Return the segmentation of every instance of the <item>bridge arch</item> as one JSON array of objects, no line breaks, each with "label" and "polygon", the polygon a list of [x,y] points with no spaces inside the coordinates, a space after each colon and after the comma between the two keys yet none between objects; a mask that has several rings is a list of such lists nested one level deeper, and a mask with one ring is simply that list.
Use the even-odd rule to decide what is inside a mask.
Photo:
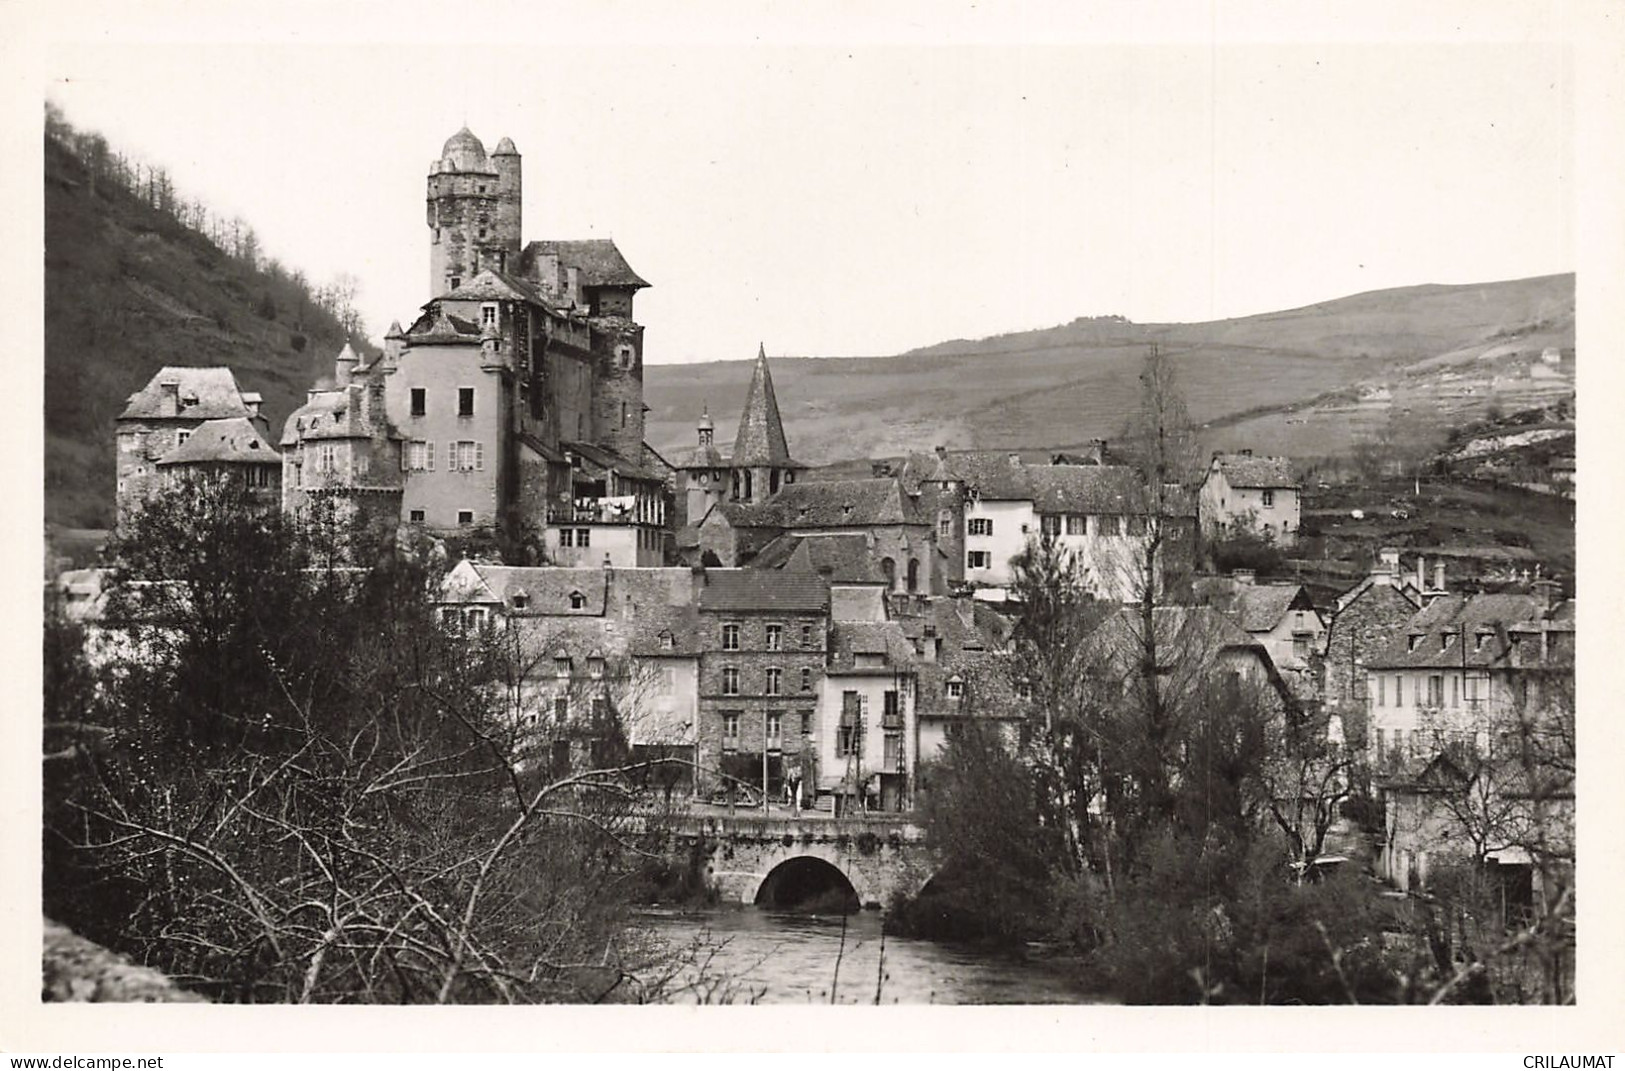
[{"label": "bridge arch", "polygon": [[854,911],[862,907],[862,898],[851,877],[837,864],[813,854],[798,854],[777,863],[761,879],[751,900],[758,906],[784,908],[813,906],[822,911]]}]

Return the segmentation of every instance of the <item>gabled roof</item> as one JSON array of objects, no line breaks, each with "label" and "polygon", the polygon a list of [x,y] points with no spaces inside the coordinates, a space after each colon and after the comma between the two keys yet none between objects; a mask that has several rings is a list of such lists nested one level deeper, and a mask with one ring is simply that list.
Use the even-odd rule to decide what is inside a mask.
[{"label": "gabled roof", "polygon": [[[605,612],[606,583],[605,570],[598,568],[521,567],[485,564],[465,560],[453,568],[442,585],[442,600],[451,602],[504,605],[512,613],[540,616],[568,615],[583,616],[602,616]],[[526,595],[526,607],[513,609],[513,596]],[[580,609],[571,609],[571,594],[579,594],[584,602]]]},{"label": "gabled roof", "polygon": [[651,481],[663,481],[664,475],[646,468],[639,463],[628,459],[614,451],[600,445],[577,441],[561,442],[561,449],[573,453],[587,463],[586,468],[607,471],[612,470],[622,476],[632,479]]},{"label": "gabled roof", "polygon": [[729,466],[729,458],[712,443],[687,448],[672,453],[672,463],[675,468],[690,470],[695,469],[710,469],[725,468]]},{"label": "gabled roof", "polygon": [[[894,621],[879,622],[853,622],[836,624],[833,629],[833,640],[828,671],[835,674],[850,673],[880,673],[901,672],[912,668],[917,659],[912,644],[899,623]],[[856,660],[858,655],[882,655],[885,663],[882,668],[859,668]]]},{"label": "gabled roof", "polygon": [[406,333],[407,340],[413,343],[456,343],[479,344],[481,331],[479,326],[471,321],[447,313],[436,303],[431,303],[424,312]]},{"label": "gabled roof", "polygon": [[608,239],[589,239],[585,240],[554,240],[532,241],[521,253],[521,269],[533,275],[536,260],[543,256],[556,256],[562,266],[577,268],[579,284],[584,287],[614,287],[643,288],[650,285],[633,271],[613,241]]},{"label": "gabled roof", "polygon": [[735,569],[727,570],[712,569],[706,573],[699,604],[702,611],[711,612],[746,611],[783,611],[817,613],[827,612],[829,601],[828,586],[823,579],[814,575],[794,572]]},{"label": "gabled roof", "polygon": [[752,569],[782,569],[818,575],[833,584],[884,585],[886,580],[866,536],[861,534],[785,534],[764,547],[752,561]]},{"label": "gabled roof", "polygon": [[782,486],[779,492],[742,519],[729,516],[736,526],[780,527],[790,530],[805,529],[926,524],[895,477],[799,482]]},{"label": "gabled roof", "polygon": [[1245,455],[1241,454],[1218,454],[1210,465],[1210,471],[1216,470],[1222,473],[1230,487],[1257,489],[1296,489],[1301,487],[1301,482],[1293,474],[1290,460],[1283,457]]},{"label": "gabled roof", "polygon": [[[1549,614],[1540,596],[1518,593],[1439,596],[1394,631],[1391,640],[1366,658],[1366,667],[1376,669],[1433,668],[1499,668],[1510,669],[1573,664],[1573,641],[1552,642],[1552,633],[1573,635],[1573,622]],[[1546,655],[1541,655],[1542,631],[1546,631]]]},{"label": "gabled roof", "polygon": [[192,432],[187,441],[168,453],[158,461],[158,466],[194,463],[225,463],[280,464],[280,455],[265,439],[251,420],[245,416],[205,421]]},{"label": "gabled roof", "polygon": [[1138,474],[1126,466],[1096,466],[1050,465],[1029,467],[1027,471],[1035,511],[1042,513],[1129,514],[1143,511],[1145,496]]},{"label": "gabled roof", "polygon": [[231,368],[221,366],[203,367],[163,366],[142,389],[130,395],[126,406],[118,419],[165,419],[163,383],[176,383],[177,408],[172,418],[192,421],[250,416]]},{"label": "gabled roof", "polygon": [[1276,627],[1291,609],[1314,610],[1305,587],[1298,584],[1263,584],[1245,583],[1237,586],[1231,597],[1229,609],[1237,623],[1245,631],[1251,633],[1269,632]]},{"label": "gabled roof", "polygon": [[[354,384],[346,388],[311,392],[305,404],[293,412],[285,422],[280,444],[287,447],[303,440],[370,438],[372,432],[361,419],[362,399],[358,396],[367,388],[367,384]],[[385,434],[391,438],[402,438],[385,420]]]},{"label": "gabled roof", "polygon": [[528,302],[552,310],[553,306],[540,295],[530,283],[514,275],[487,267],[482,269],[472,278],[461,282],[459,286],[439,296],[442,300],[471,300],[488,301],[507,300]]},{"label": "gabled roof", "polygon": [[793,465],[788,448],[765,354],[765,347],[760,348],[736,436],[732,457],[733,466],[763,466],[786,467]]}]

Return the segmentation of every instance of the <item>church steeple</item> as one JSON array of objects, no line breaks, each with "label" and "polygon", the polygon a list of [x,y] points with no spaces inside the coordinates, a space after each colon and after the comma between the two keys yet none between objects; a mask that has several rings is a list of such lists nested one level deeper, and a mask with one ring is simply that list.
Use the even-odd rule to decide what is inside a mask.
[{"label": "church steeple", "polygon": [[789,466],[791,461],[764,348],[761,344],[745,405],[741,417],[731,461],[735,467],[747,466],[782,467]]}]

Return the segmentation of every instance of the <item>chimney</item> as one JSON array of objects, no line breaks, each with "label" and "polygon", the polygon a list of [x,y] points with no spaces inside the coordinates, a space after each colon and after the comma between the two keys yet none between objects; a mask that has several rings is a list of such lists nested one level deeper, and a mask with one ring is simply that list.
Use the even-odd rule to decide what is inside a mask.
[{"label": "chimney", "polygon": [[1531,592],[1537,597],[1541,612],[1543,616],[1549,614],[1556,607],[1559,584],[1551,579],[1537,579],[1531,583]]},{"label": "chimney", "polygon": [[1389,577],[1397,577],[1399,570],[1399,550],[1389,547],[1384,547],[1379,552],[1379,561],[1373,570],[1374,575],[1383,575]]},{"label": "chimney", "polygon": [[939,444],[934,447],[935,456],[940,460],[945,460],[946,456],[946,450],[945,446]]},{"label": "chimney", "polygon": [[1426,579],[1425,556],[1418,555],[1416,569],[1416,586],[1419,592],[1427,589]]},{"label": "chimney", "polygon": [[1446,566],[1444,562],[1440,561],[1435,563],[1434,572],[1434,590],[1442,592],[1446,590]]},{"label": "chimney", "polygon": [[179,382],[174,380],[166,380],[159,384],[161,393],[160,404],[160,415],[164,417],[178,417],[179,403],[178,396]]}]

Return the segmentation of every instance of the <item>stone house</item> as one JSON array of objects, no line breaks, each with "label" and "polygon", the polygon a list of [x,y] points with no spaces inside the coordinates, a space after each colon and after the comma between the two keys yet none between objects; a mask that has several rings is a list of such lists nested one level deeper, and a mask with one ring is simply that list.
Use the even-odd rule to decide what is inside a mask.
[{"label": "stone house", "polygon": [[1243,630],[1263,645],[1276,666],[1287,678],[1300,698],[1318,697],[1321,682],[1308,680],[1324,649],[1327,626],[1304,586],[1296,583],[1257,583],[1251,570],[1237,570],[1229,577],[1209,577],[1195,582],[1198,601],[1228,615]]},{"label": "stone house", "polygon": [[1363,748],[1368,738],[1367,661],[1391,639],[1396,629],[1422,608],[1422,592],[1414,580],[1401,571],[1399,551],[1384,547],[1370,573],[1356,585],[1335,599],[1325,637],[1322,693],[1327,710],[1340,720],[1344,734],[1351,746]]},{"label": "stone house", "polygon": [[1574,672],[1576,641],[1574,603],[1554,603],[1549,586],[1539,592],[1438,596],[1400,627],[1390,643],[1372,656],[1367,667],[1371,730],[1367,753],[1385,810],[1381,874],[1401,889],[1427,885],[1431,863],[1446,859],[1489,868],[1524,908],[1537,906],[1544,878],[1573,866]]},{"label": "stone house", "polygon": [[709,568],[698,573],[698,605],[702,652],[699,670],[698,758],[702,792],[726,788],[732,778],[757,787],[765,764],[769,796],[779,794],[786,765],[795,765],[804,771],[815,767],[813,736],[830,635],[830,599],[828,582],[813,573]]},{"label": "stone house", "polygon": [[591,740],[612,717],[614,730],[623,734],[634,755],[669,758],[684,772],[680,782],[686,791],[692,788],[698,713],[699,630],[693,578],[688,569],[517,567],[464,561],[453,568],[443,582],[439,606],[442,627],[469,634],[494,626],[511,645],[516,690],[509,698],[523,728],[562,752],[549,758],[577,763],[590,761]]},{"label": "stone house", "polygon": [[[1016,452],[939,452],[934,465],[911,457],[905,468],[935,493],[938,545],[964,548],[958,564],[964,582],[989,601],[1004,601],[1013,576],[1011,562],[1029,543],[1047,534],[1078,557],[1091,592],[1098,597],[1123,601],[1137,597],[1143,571],[1142,554],[1150,529],[1144,485],[1132,467],[1094,463],[1080,464],[1028,464]],[[1187,559],[1194,536],[1194,511],[1184,495],[1174,495],[1174,514],[1161,519],[1168,533],[1167,552]]]},{"label": "stone house", "polygon": [[286,512],[304,512],[317,502],[330,503],[337,520],[357,527],[392,532],[400,523],[404,476],[402,437],[387,418],[384,379],[372,375],[347,343],[335,361],[335,390],[309,390],[306,403],[288,417],[282,433],[282,506]]},{"label": "stone house", "polygon": [[1250,449],[1236,453],[1215,453],[1198,494],[1201,533],[1206,540],[1220,539],[1228,533],[1246,531],[1261,535],[1282,546],[1294,546],[1300,525],[1301,505],[1300,501],[1301,481],[1293,474],[1291,460],[1281,457],[1254,457]]},{"label": "stone house", "polygon": [[246,501],[251,507],[275,510],[281,503],[281,464],[276,451],[266,439],[259,424],[247,417],[208,420],[198,425],[184,442],[158,460],[156,466],[160,474],[172,483],[183,484],[191,481],[217,479],[241,486],[247,490]]},{"label": "stone house", "polygon": [[[155,373],[142,389],[130,395],[116,422],[117,517],[125,518],[132,507],[168,484],[160,463],[181,447],[208,420],[246,420],[263,440],[269,430],[260,414],[260,394],[241,391],[231,370],[225,367],[165,366]],[[247,442],[245,434],[238,430],[232,437]]]}]

